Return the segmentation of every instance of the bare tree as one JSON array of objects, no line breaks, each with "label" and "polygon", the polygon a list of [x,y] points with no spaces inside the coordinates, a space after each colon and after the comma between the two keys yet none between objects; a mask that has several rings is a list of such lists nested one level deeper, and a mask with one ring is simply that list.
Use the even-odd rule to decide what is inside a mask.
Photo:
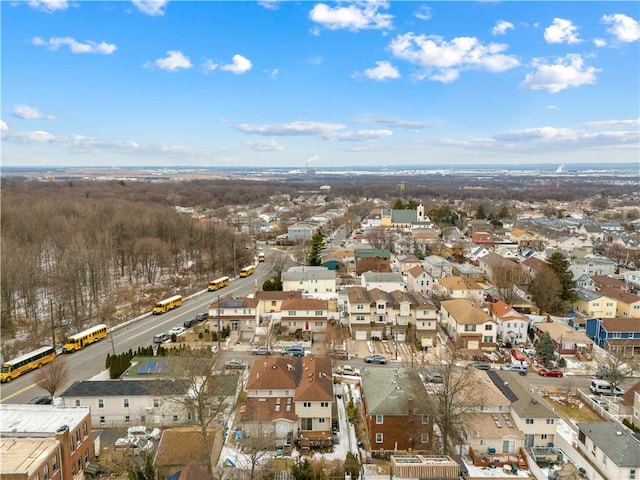
[{"label": "bare tree", "polygon": [[627,364],[626,359],[622,356],[616,355],[609,351],[596,356],[594,359],[594,375],[598,378],[608,381],[611,385],[611,390],[613,391],[628,377],[633,374],[633,369]]},{"label": "bare tree", "polygon": [[523,282],[526,278],[526,274],[520,266],[515,264],[511,265],[506,264],[493,269],[492,274],[493,283],[496,288],[501,299],[510,306],[518,297],[514,287]]},{"label": "bare tree", "polygon": [[463,432],[465,428],[465,417],[483,403],[482,385],[478,382],[477,371],[456,366],[456,351],[450,351],[444,348],[435,352],[435,365],[429,367],[430,372],[441,375],[442,383],[433,388],[433,392],[428,397],[433,415],[434,423],[438,428],[442,444],[442,453],[447,454],[455,453],[455,446],[463,443]]},{"label": "bare tree", "polygon": [[252,431],[250,435],[243,438],[241,442],[242,452],[236,456],[236,462],[237,466],[247,472],[249,480],[254,480],[257,478],[263,478],[261,470],[265,461],[272,457],[272,453],[275,447],[275,442],[272,434],[262,430],[262,427]]},{"label": "bare tree", "polygon": [[49,394],[53,400],[55,393],[68,381],[68,370],[65,358],[60,357],[42,367],[37,371],[35,376],[37,384]]}]

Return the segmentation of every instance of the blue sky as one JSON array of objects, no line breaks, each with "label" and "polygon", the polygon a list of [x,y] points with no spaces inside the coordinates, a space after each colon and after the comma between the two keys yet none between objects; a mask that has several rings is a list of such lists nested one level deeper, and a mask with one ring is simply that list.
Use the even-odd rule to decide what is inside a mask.
[{"label": "blue sky", "polygon": [[328,168],[338,166],[548,163],[552,164],[638,162],[640,119],[640,2],[416,2],[200,1],[135,1],[2,0],[2,96],[0,121],[3,166],[255,166]]}]

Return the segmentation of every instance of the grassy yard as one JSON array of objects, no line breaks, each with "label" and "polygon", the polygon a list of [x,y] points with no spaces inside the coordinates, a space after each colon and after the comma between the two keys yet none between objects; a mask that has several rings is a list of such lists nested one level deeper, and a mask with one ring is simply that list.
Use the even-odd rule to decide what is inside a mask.
[{"label": "grassy yard", "polygon": [[604,420],[590,408],[582,403],[582,406],[574,404],[567,404],[556,401],[551,398],[547,398],[550,404],[561,417],[568,418],[576,422],[597,422]]}]

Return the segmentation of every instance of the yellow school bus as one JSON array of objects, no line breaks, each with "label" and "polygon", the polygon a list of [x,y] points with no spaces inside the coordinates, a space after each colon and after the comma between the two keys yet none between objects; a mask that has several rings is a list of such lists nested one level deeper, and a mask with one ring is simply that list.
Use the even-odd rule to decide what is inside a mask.
[{"label": "yellow school bus", "polygon": [[108,328],[105,324],[100,324],[68,337],[67,338],[65,343],[62,348],[62,353],[71,353],[81,349],[90,344],[98,341],[106,337],[108,333]]},{"label": "yellow school bus", "polygon": [[247,277],[253,274],[255,270],[255,268],[252,264],[251,266],[247,266],[241,269],[240,272],[240,277]]},{"label": "yellow school bus", "polygon": [[47,346],[49,347],[42,347],[34,351],[3,363],[0,369],[0,382],[7,383],[21,375],[34,369],[39,368],[54,360],[56,356],[56,352],[53,347]]},{"label": "yellow school bus", "polygon": [[183,297],[180,295],[176,295],[160,301],[156,303],[153,309],[152,313],[155,315],[159,315],[165,313],[170,310],[178,307],[182,305],[183,301]]},{"label": "yellow school bus", "polygon": [[209,282],[208,287],[208,291],[215,291],[229,285],[230,280],[228,276],[223,276]]},{"label": "yellow school bus", "polygon": [[260,262],[264,262],[265,260],[265,254],[264,252],[260,252],[259,254],[258,252],[258,261]]}]

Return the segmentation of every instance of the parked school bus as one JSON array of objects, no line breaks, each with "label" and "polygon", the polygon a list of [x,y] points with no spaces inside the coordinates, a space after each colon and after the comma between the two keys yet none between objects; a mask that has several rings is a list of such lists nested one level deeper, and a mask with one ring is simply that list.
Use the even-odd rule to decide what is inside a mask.
[{"label": "parked school bus", "polygon": [[156,303],[153,309],[152,313],[155,315],[159,315],[167,312],[168,311],[178,307],[182,305],[183,299],[181,295],[176,295],[160,301]]},{"label": "parked school bus", "polygon": [[0,369],[0,382],[4,383],[9,382],[21,375],[34,369],[39,368],[54,360],[56,356],[56,352],[53,347],[47,346],[49,347],[43,347],[24,355],[18,357],[12,360],[3,363]]},{"label": "parked school bus", "polygon": [[209,282],[208,287],[208,291],[215,291],[229,285],[230,280],[228,276],[223,276]]},{"label": "parked school bus", "polygon": [[108,333],[108,328],[105,324],[100,324],[68,337],[67,337],[66,341],[62,348],[62,353],[71,353],[81,349],[87,345],[98,341],[101,339],[106,337]]},{"label": "parked school bus", "polygon": [[253,266],[246,266],[240,270],[240,277],[247,277],[253,274],[255,270],[255,267]]}]

